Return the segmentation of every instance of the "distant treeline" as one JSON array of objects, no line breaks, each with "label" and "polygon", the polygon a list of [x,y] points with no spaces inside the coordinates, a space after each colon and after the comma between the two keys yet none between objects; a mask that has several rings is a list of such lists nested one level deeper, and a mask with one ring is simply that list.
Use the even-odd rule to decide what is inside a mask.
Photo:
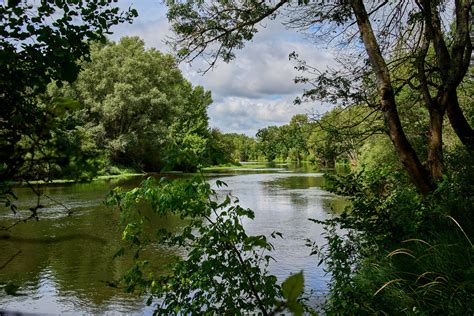
[{"label": "distant treeline", "polygon": [[[63,112],[63,119],[67,122],[63,127],[62,142],[70,147],[79,147],[77,159],[70,161],[82,162],[84,166],[80,177],[88,177],[97,173],[105,174],[118,173],[126,170],[143,171],[156,171],[171,170],[194,171],[200,166],[225,163],[230,161],[224,150],[224,145],[220,143],[219,132],[210,130],[208,122],[207,108],[212,102],[211,93],[199,86],[194,87],[183,77],[175,59],[154,49],[145,49],[143,41],[137,37],[123,38],[119,42],[93,45],[91,51],[91,61],[81,63],[82,69],[76,81],[71,84],[60,84],[60,89],[54,82],[49,87],[45,101],[56,104]],[[57,174],[65,174],[63,170]]]},{"label": "distant treeline", "polygon": [[[309,161],[321,167],[332,168],[336,163],[371,166],[390,161],[396,166],[398,160],[385,134],[382,115],[379,110],[364,106],[337,107],[319,117],[310,117],[304,114],[294,115],[288,124],[281,126],[271,126],[260,129],[254,138],[241,134],[230,133],[226,134],[209,127],[207,108],[212,102],[211,93],[199,86],[194,87],[183,77],[175,59],[154,49],[145,49],[143,41],[137,37],[124,37],[117,43],[96,44],[92,46],[90,60],[81,64],[82,69],[74,83],[51,83],[41,102],[55,110],[55,132],[53,136],[54,150],[69,158],[57,171],[58,175],[68,174],[68,170],[75,172],[75,178],[86,178],[99,174],[113,174],[128,171],[158,171],[175,170],[193,172],[205,166],[256,160],[275,161]],[[426,134],[420,132],[420,126],[428,125],[426,110],[421,107],[413,107],[413,96],[402,92],[400,98],[406,98],[407,102],[401,102],[400,111],[407,134],[422,158],[426,150]],[[457,139],[449,126],[445,128],[444,143],[447,151],[456,144]],[[469,97],[470,85],[460,99]],[[56,170],[49,167],[49,172]]]},{"label": "distant treeline", "polygon": [[[271,126],[260,129],[254,138],[249,137],[242,134],[227,134],[219,135],[228,152],[225,156],[229,156],[235,161],[259,160],[274,161],[308,161],[324,168],[332,168],[338,163],[356,167],[372,168],[384,164],[400,167],[397,156],[386,134],[382,114],[378,109],[372,109],[366,106],[359,106],[343,107],[339,106],[318,117],[310,117],[304,114],[298,114],[292,117],[289,124],[281,126]],[[413,96],[401,94],[401,98],[407,98],[400,108],[401,115],[406,133],[423,161],[427,161],[427,134],[419,131],[424,126],[429,125],[425,108],[413,106]],[[446,124],[443,139],[446,153],[453,151],[460,143],[451,127]],[[468,105],[472,89],[472,85],[466,85],[460,97],[464,104]]]}]

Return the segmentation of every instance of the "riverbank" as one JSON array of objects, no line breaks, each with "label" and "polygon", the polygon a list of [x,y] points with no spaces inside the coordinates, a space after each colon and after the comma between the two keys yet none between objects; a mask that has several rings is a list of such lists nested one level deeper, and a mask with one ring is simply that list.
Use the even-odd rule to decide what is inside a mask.
[{"label": "riverbank", "polygon": [[139,176],[143,176],[155,174],[172,175],[176,174],[185,175],[194,175],[197,173],[207,173],[229,171],[235,172],[249,170],[247,171],[264,170],[268,171],[275,169],[285,168],[291,165],[298,165],[300,164],[306,166],[304,172],[313,171],[327,171],[332,169],[322,169],[309,162],[303,161],[299,163],[295,162],[273,161],[274,162],[258,161],[249,161],[247,162],[241,162],[237,164],[224,164],[211,166],[200,168],[197,172],[193,173],[178,171],[154,172],[139,172],[125,168],[113,168],[118,173],[111,174],[99,175],[91,179],[76,180],[68,179],[56,179],[48,181],[41,180],[35,181],[30,181],[21,183],[17,182],[14,186],[57,184],[68,184],[104,180],[127,178]]},{"label": "riverbank", "polygon": [[24,182],[15,182],[14,185],[16,186],[39,185],[62,184],[68,184],[86,182],[94,181],[99,180],[103,180],[116,179],[132,177],[137,176],[142,176],[146,174],[147,173],[121,173],[123,174],[107,175],[103,175],[95,177],[89,180],[83,180],[61,179],[56,179],[48,181],[40,180],[36,180]]},{"label": "riverbank", "polygon": [[260,169],[269,168],[267,167],[273,163],[267,162],[243,162],[245,163],[233,164],[229,164],[212,166],[201,168],[200,170],[204,172],[208,172],[226,170],[232,170],[253,169]]},{"label": "riverbank", "polygon": [[[126,189],[137,187],[142,180],[142,176],[121,180],[125,175],[114,175],[99,178],[104,179],[112,177],[112,181],[94,181],[87,183],[56,185],[45,184],[41,191],[53,199],[46,198],[41,200],[40,220],[15,226],[9,239],[0,240],[0,263],[5,262],[21,248],[22,252],[15,259],[14,264],[10,264],[0,271],[0,292],[8,282],[18,287],[19,296],[5,295],[0,297],[0,305],[3,309],[25,313],[76,314],[138,314],[151,315],[154,308],[145,305],[147,296],[128,295],[121,289],[107,286],[126,273],[132,264],[131,259],[132,255],[128,250],[124,256],[111,259],[123,245],[119,211],[113,208],[107,208],[103,202],[108,193],[115,187],[120,186]],[[305,283],[312,302],[317,302],[326,294],[329,277],[324,274],[323,267],[316,267],[316,258],[309,256],[304,237],[322,243],[321,227],[307,220],[308,217],[323,220],[332,216],[342,200],[322,190],[323,177],[312,172],[304,174],[291,163],[285,171],[271,170],[256,172],[237,171],[233,174],[205,173],[214,181],[218,179],[227,183],[227,187],[215,188],[221,197],[231,191],[234,196],[239,198],[241,205],[254,210],[255,220],[245,222],[245,228],[250,235],[270,235],[276,230],[282,233],[285,239],[272,239],[275,248],[271,254],[279,262],[270,264],[270,272],[282,282],[289,274],[302,270],[305,274]],[[180,249],[157,247],[149,248],[145,254],[157,275],[163,271],[170,260],[180,254]],[[37,203],[37,196],[27,187],[16,189],[19,209],[28,216],[28,208]],[[152,223],[158,227],[179,228],[181,224],[171,217],[157,219]],[[17,219],[10,213],[4,212],[5,225]],[[67,216],[67,212],[54,201],[59,201],[72,210],[73,216]],[[181,177],[184,173],[168,173],[170,177]]]}]

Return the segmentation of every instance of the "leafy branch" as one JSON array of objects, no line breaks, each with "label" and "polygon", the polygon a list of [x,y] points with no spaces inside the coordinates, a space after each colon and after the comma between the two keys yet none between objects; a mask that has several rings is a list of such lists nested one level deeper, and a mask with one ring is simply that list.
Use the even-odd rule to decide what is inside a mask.
[{"label": "leafy branch", "polygon": [[[168,313],[251,313],[257,311],[264,315],[272,315],[281,310],[288,309],[298,314],[304,309],[298,300],[303,292],[303,277],[299,275],[287,285],[278,286],[276,277],[268,273],[268,263],[273,259],[267,252],[272,250],[273,246],[264,235],[251,236],[246,233],[241,221],[243,218],[254,219],[253,211],[241,207],[236,198],[230,195],[220,198],[215,190],[205,180],[180,180],[170,181],[163,179],[159,181],[149,178],[139,187],[127,192],[117,189],[112,192],[107,203],[118,207],[121,211],[122,222],[125,226],[123,238],[129,241],[135,249],[135,264],[123,278],[130,291],[140,288],[150,293],[149,305],[156,299],[161,302],[157,312]],[[164,246],[182,249],[185,254],[167,267],[165,275],[153,275],[151,271],[147,271],[147,261],[140,259],[139,252],[149,246],[158,244]],[[152,222],[150,216],[144,216],[144,205],[151,208],[158,218],[165,216],[178,217],[183,224],[178,230],[169,227],[157,230],[150,226]],[[223,181],[217,181],[216,186],[227,186]]]}]

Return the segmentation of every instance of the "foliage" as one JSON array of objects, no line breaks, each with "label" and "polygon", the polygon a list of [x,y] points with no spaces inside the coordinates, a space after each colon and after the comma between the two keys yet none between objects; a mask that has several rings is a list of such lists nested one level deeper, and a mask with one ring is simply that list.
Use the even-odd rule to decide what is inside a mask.
[{"label": "foliage", "polygon": [[474,258],[472,241],[474,236],[472,205],[474,201],[472,177],[474,172],[472,158],[466,151],[459,150],[448,162],[450,172],[432,195],[425,197],[419,195],[404,174],[395,174],[387,169],[364,171],[341,178],[333,178],[332,189],[337,193],[349,196],[352,205],[339,217],[325,222],[327,229],[326,238],[328,242],[326,247],[318,250],[332,276],[329,301],[325,308],[328,314],[372,314],[376,313],[393,314],[430,314],[463,315],[472,313],[474,309],[472,262]]},{"label": "foliage", "polygon": [[343,160],[350,161],[353,167],[358,166],[361,148],[368,140],[373,139],[375,135],[383,131],[379,112],[362,106],[346,107],[337,107],[326,113],[314,122],[310,135],[307,141],[309,150],[320,165],[332,168],[337,160]]},{"label": "foliage", "polygon": [[[175,169],[187,171],[196,171],[198,166],[212,164],[212,156],[220,154],[214,151],[221,149],[213,141],[214,134],[210,131],[208,123],[207,108],[212,103],[211,93],[205,90],[200,86],[192,88],[190,84],[186,82],[183,93],[183,98],[174,108],[172,121],[168,133],[168,142],[169,146],[166,155],[166,167],[169,169]],[[190,86],[187,89],[186,85]]]},{"label": "foliage", "polygon": [[383,129],[379,112],[360,106],[346,108],[336,107],[323,115],[310,121],[307,115],[300,114],[293,116],[288,124],[281,126],[271,126],[258,130],[256,148],[269,162],[276,159],[294,161],[309,160],[323,167],[334,168],[336,161],[349,161],[354,168],[359,164],[359,156],[364,145],[372,140],[376,139],[374,135],[381,133]]},{"label": "foliage", "polygon": [[[52,95],[75,98],[81,103],[82,107],[76,114],[84,123],[84,127],[91,132],[94,141],[99,149],[103,151],[106,159],[112,163],[147,171],[174,170],[195,171],[198,166],[212,163],[211,157],[219,147],[211,142],[212,137],[208,124],[207,108],[212,101],[210,93],[201,87],[193,87],[182,75],[173,57],[162,53],[154,49],[145,49],[143,41],[136,37],[124,37],[117,43],[97,44],[92,47],[91,60],[82,64],[83,69],[74,83],[56,91],[52,91]],[[225,162],[226,157],[220,159]]]},{"label": "foliage", "polygon": [[258,160],[259,156],[257,149],[257,144],[255,139],[242,134],[231,133],[227,133],[222,135],[223,140],[231,151],[230,154],[234,162],[247,161]]},{"label": "foliage", "polygon": [[232,138],[225,134],[221,133],[217,128],[212,128],[210,135],[210,142],[209,146],[210,154],[208,158],[208,164],[212,166],[219,165],[236,163],[233,154],[237,149],[232,142]]},{"label": "foliage", "polygon": [[309,122],[307,115],[299,114],[292,117],[289,124],[281,126],[271,126],[260,129],[257,133],[257,148],[268,161],[272,161],[276,159],[281,160],[301,161],[308,157],[308,147],[307,140],[311,132],[312,126]]},{"label": "foliage", "polygon": [[272,161],[278,158],[282,160],[283,156],[287,155],[287,151],[288,149],[284,141],[286,138],[281,137],[281,130],[276,126],[270,126],[259,130],[256,134],[259,151],[261,151],[267,161]]},{"label": "foliage", "polygon": [[[76,174],[85,164],[76,162],[73,153],[68,153],[66,160],[64,154],[56,155],[60,150],[56,146],[62,147],[66,143],[72,144],[75,137],[81,137],[79,131],[72,132],[75,135],[65,135],[71,133],[71,128],[57,113],[63,111],[65,101],[51,100],[41,103],[37,97],[45,91],[47,84],[52,80],[74,81],[80,68],[76,61],[80,59],[87,59],[89,55],[89,42],[104,39],[111,26],[131,20],[137,14],[135,10],[120,12],[119,8],[112,6],[113,1],[41,1],[34,5],[29,1],[8,1],[0,6],[0,20],[2,26],[0,32],[0,100],[2,104],[0,115],[0,131],[1,135],[0,162],[1,168],[0,181],[3,183],[10,180],[19,181],[26,179],[49,179],[48,160],[56,166],[63,161],[70,168],[76,163]],[[77,159],[85,162],[89,158],[81,157]]]},{"label": "foliage", "polygon": [[[316,100],[344,106],[365,105],[382,112],[386,129],[399,160],[414,184],[425,195],[434,191],[445,173],[443,162],[443,122],[446,114],[454,131],[463,145],[472,150],[474,143],[474,132],[460,104],[459,91],[471,63],[472,43],[471,29],[472,15],[472,3],[468,1],[419,1],[415,4],[408,1],[383,2],[358,0],[344,1],[298,1],[284,0],[273,2],[249,1],[242,2],[213,0],[209,2],[186,0],[169,0],[168,18],[176,35],[172,42],[179,57],[191,60],[202,54],[209,56],[209,67],[213,67],[219,59],[229,61],[235,57],[234,50],[243,48],[245,43],[252,40],[260,22],[280,15],[287,26],[310,34],[312,38],[321,40],[342,55],[336,59],[340,66],[330,69],[322,70],[309,65],[294,52],[289,56],[297,60],[296,68],[304,73],[294,81],[304,83],[307,88],[297,102]],[[426,137],[409,138],[405,129],[411,128],[401,120],[400,113],[410,110],[402,105],[406,96],[418,107],[424,107],[427,111],[415,111],[429,123],[424,128]],[[272,160],[289,152],[298,159],[298,147],[278,141],[278,146],[266,146],[276,135],[275,130],[262,130],[258,136],[263,140],[263,150],[267,159]],[[442,18],[445,11],[453,12],[450,18]],[[425,150],[416,152],[415,146]],[[426,156],[427,165],[422,163]]]},{"label": "foliage", "polygon": [[[276,277],[268,274],[267,268],[272,257],[266,253],[274,248],[264,235],[248,236],[241,222],[246,219],[253,219],[255,213],[238,205],[238,199],[229,195],[220,199],[208,183],[201,180],[183,180],[169,181],[163,178],[159,182],[149,177],[141,186],[128,192],[123,192],[117,187],[108,199],[109,205],[117,205],[121,211],[121,219],[126,226],[123,232],[123,238],[136,248],[136,264],[123,279],[131,291],[137,288],[148,289],[150,293],[149,304],[156,298],[160,303],[157,312],[169,314],[182,313],[228,313],[235,314],[258,312],[266,315],[287,308],[301,316],[304,307],[297,301],[303,292],[303,275],[296,274],[285,281],[281,287],[277,285]],[[184,253],[182,258],[177,258],[168,268],[169,274],[154,276],[146,273],[146,262],[140,259],[140,251],[156,243],[182,249]],[[143,211],[145,205],[150,207],[154,215],[159,217],[170,216],[180,217],[183,226],[177,232],[164,228],[156,231]],[[222,181],[216,181],[217,186],[226,186]]]},{"label": "foliage", "polygon": [[308,150],[306,142],[310,133],[311,125],[310,127],[308,116],[304,114],[298,114],[292,117],[288,125],[288,129],[286,132],[289,136],[289,141],[288,148],[289,146],[288,156],[289,160],[298,162],[306,158],[308,154]]}]

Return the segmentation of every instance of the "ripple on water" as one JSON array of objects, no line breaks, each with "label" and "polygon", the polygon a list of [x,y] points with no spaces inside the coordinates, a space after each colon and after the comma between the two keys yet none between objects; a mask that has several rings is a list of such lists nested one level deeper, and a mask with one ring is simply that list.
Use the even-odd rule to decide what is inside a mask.
[{"label": "ripple on water", "polygon": [[[19,276],[23,281],[19,292],[27,295],[17,297],[0,295],[0,305],[7,310],[37,313],[72,314],[152,314],[153,306],[146,306],[144,297],[132,296],[107,285],[108,281],[115,281],[128,269],[130,262],[110,259],[120,246],[120,233],[117,213],[107,209],[101,204],[110,187],[93,184],[46,188],[47,193],[73,211],[72,216],[66,218],[64,208],[59,204],[44,200],[45,204],[40,221],[16,227],[11,239],[0,240],[0,263],[6,260],[1,254],[12,253],[21,248],[23,252],[16,265],[9,268],[8,275],[0,273],[3,280]],[[292,173],[281,170],[273,173],[246,173],[218,178],[227,183],[228,187],[216,188],[220,198],[229,193],[239,198],[241,206],[250,208],[255,211],[256,217],[254,221],[243,221],[249,234],[264,234],[268,236],[274,231],[282,232],[285,239],[270,240],[275,244],[275,250],[272,254],[279,262],[270,264],[270,272],[276,275],[281,281],[292,273],[304,270],[306,287],[314,292],[310,299],[317,302],[325,292],[329,277],[317,263],[317,258],[309,256],[310,249],[305,246],[305,238],[311,238],[320,241],[321,227],[309,221],[308,218],[324,219],[331,216],[329,204],[337,197],[321,189],[321,174]],[[159,266],[167,256],[183,253],[153,245],[150,250],[156,253],[155,260]],[[36,202],[33,196],[28,200],[19,204],[28,216],[28,208]],[[12,218],[10,212],[1,212],[1,218]]]}]

